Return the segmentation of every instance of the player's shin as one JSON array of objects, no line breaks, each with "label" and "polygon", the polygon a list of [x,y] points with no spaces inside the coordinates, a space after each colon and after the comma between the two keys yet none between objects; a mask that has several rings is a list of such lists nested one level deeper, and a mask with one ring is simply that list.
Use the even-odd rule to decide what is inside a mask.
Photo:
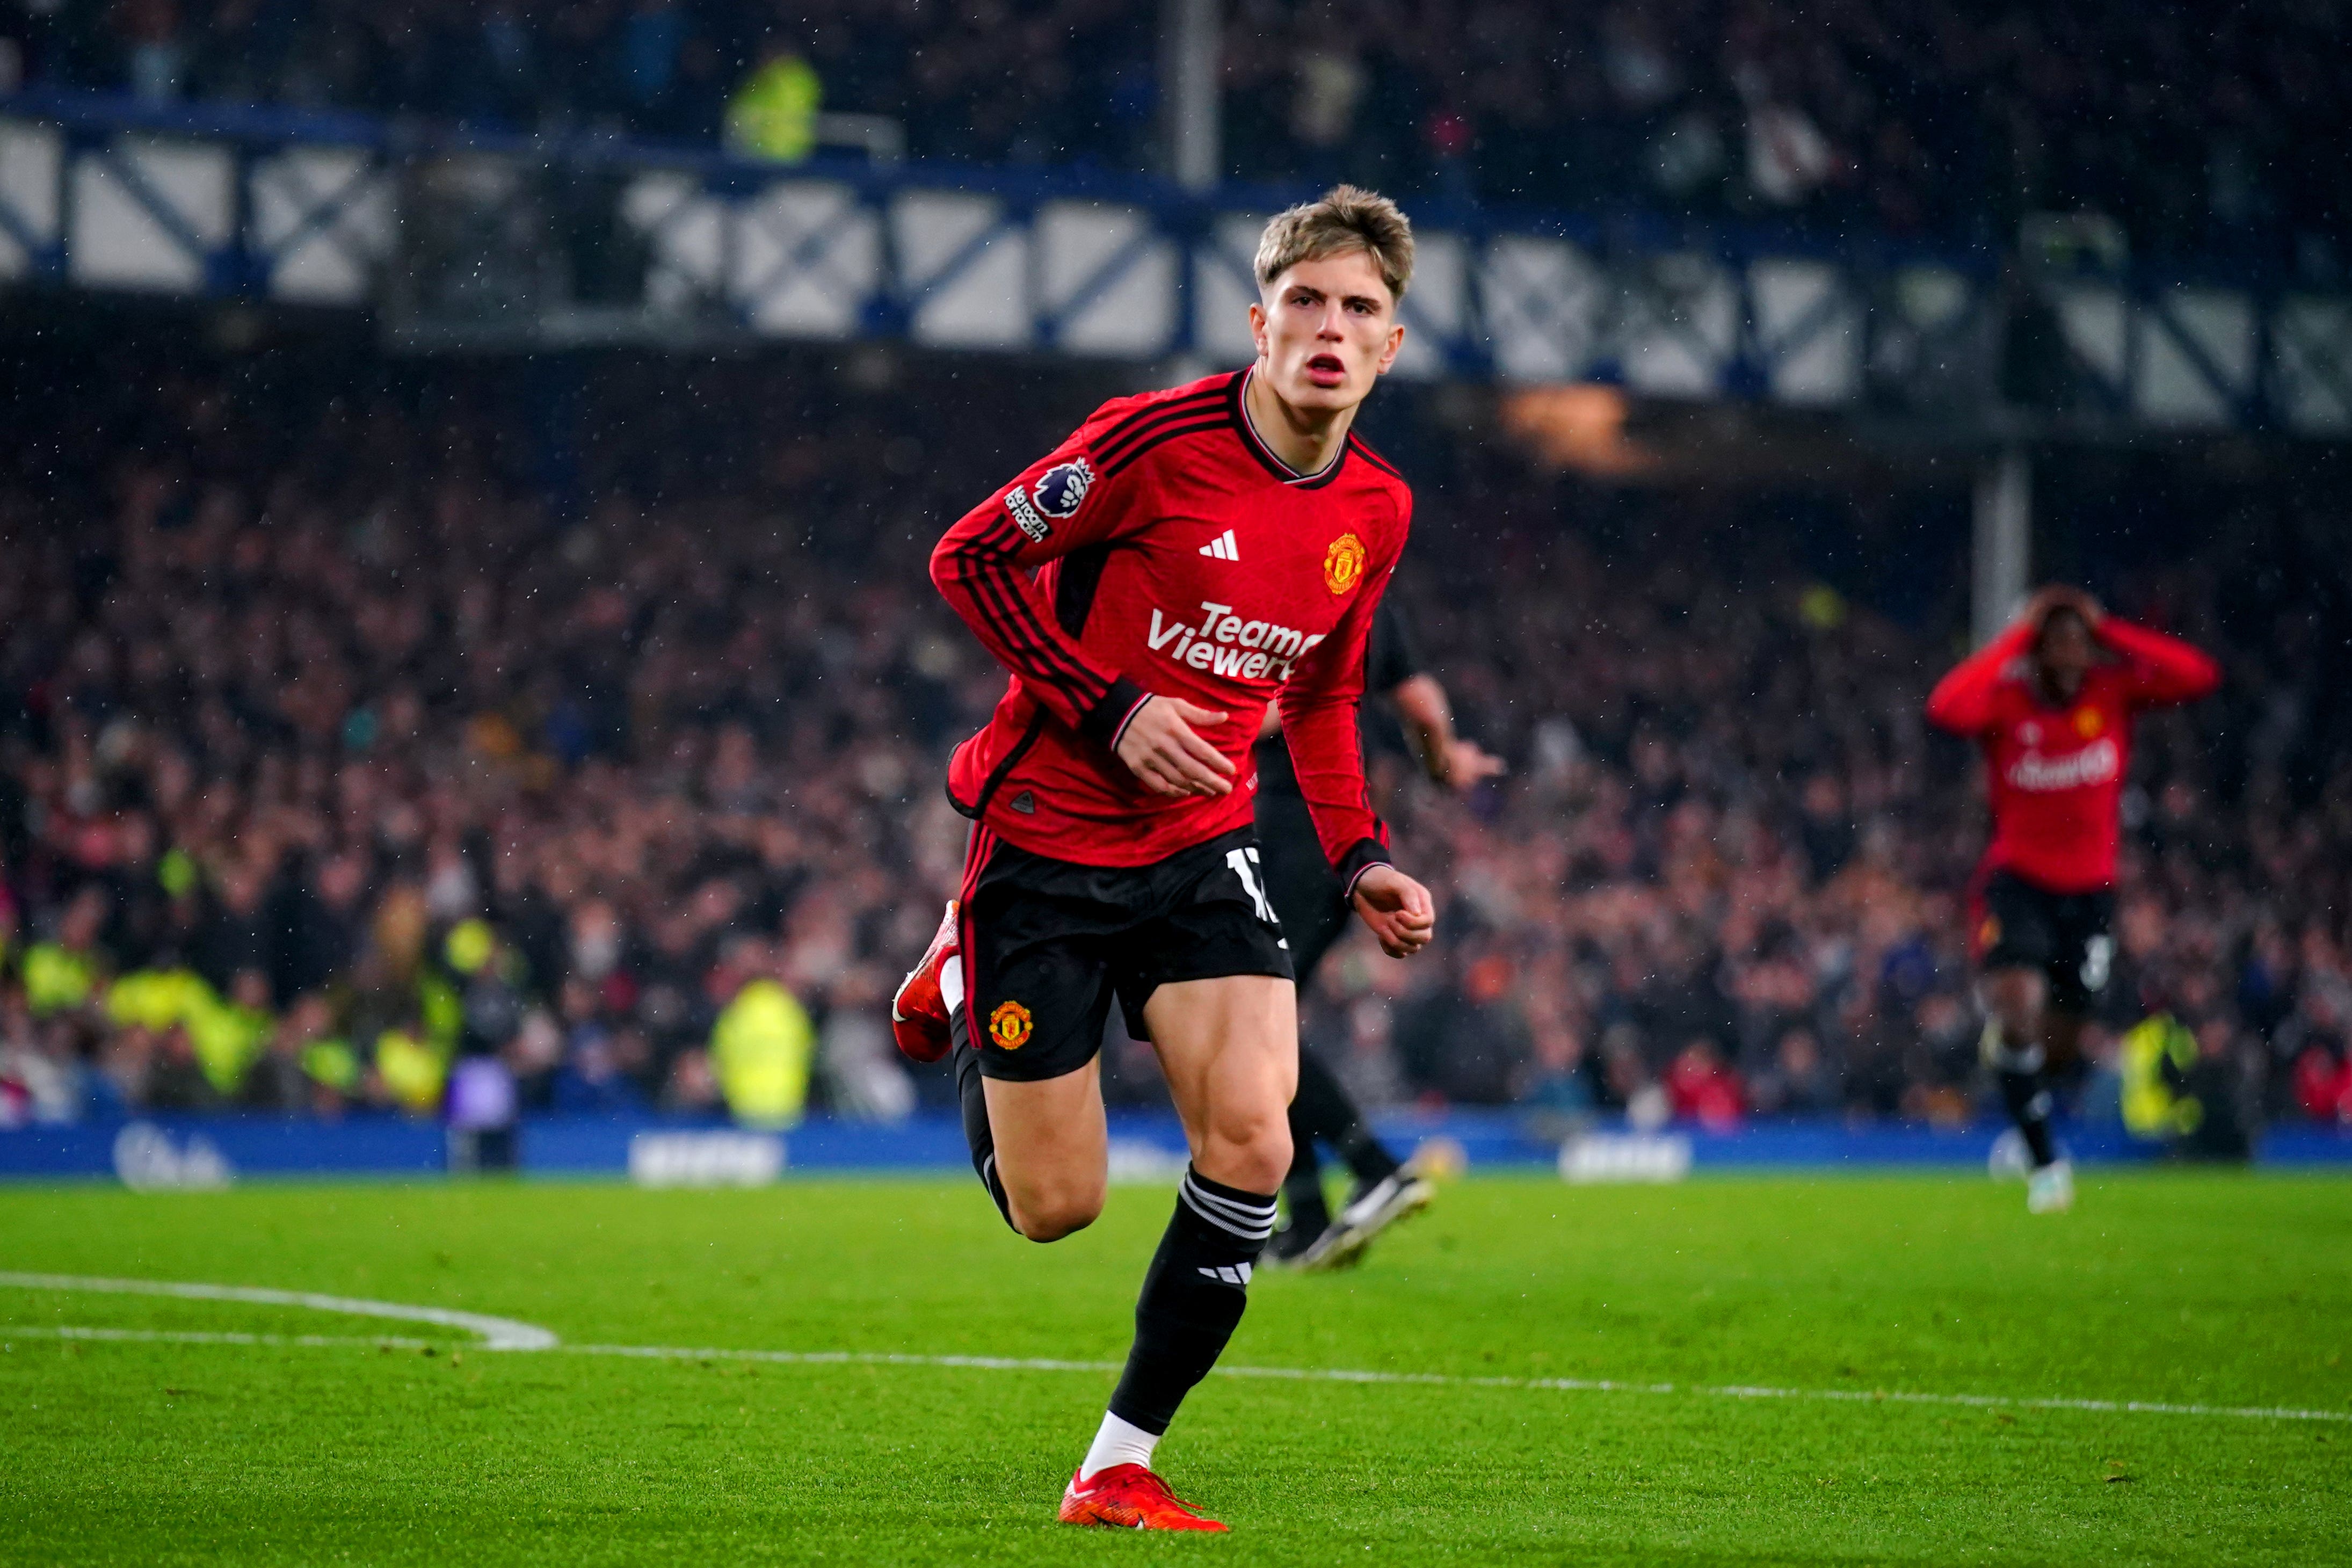
[{"label": "player's shin", "polygon": [[[1328,1226],[1330,1218],[1313,1134],[1301,1120],[1296,1100],[1290,1110],[1289,1124],[1294,1151],[1292,1164],[1284,1180],[1281,1194],[1289,1210],[1289,1229],[1285,1237],[1291,1250],[1302,1250]],[[1284,1251],[1284,1243],[1276,1244],[1278,1256]]]},{"label": "player's shin", "polygon": [[1275,1195],[1247,1192],[1210,1180],[1187,1167],[1173,1215],[1149,1269],[1138,1304],[1136,1338],[1108,1410],[1119,1425],[1155,1438],[1165,1431],[1184,1396],[1214,1365],[1244,1313],[1249,1279],[1274,1225]]},{"label": "player's shin", "polygon": [[2003,1103],[2028,1148],[2032,1166],[2037,1169],[2051,1164],[2057,1156],[2049,1123],[2053,1100],[2043,1081],[2044,1050],[2039,1044],[2014,1046],[2008,1041],[1997,1018],[1987,1022],[1983,1056],[1992,1068]]},{"label": "player's shin", "polygon": [[1302,1125],[1313,1136],[1326,1142],[1348,1163],[1360,1188],[1373,1187],[1398,1171],[1399,1163],[1364,1123],[1355,1105],[1337,1078],[1312,1050],[1301,1049],[1298,1082],[1291,1108],[1294,1142]]}]

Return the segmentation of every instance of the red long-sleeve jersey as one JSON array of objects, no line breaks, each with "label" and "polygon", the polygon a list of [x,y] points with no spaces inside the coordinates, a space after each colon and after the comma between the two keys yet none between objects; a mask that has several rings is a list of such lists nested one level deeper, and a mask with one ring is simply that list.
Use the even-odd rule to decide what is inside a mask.
[{"label": "red long-sleeve jersey", "polygon": [[2219,687],[2219,668],[2208,656],[2184,641],[2106,616],[2092,633],[2109,657],[2091,668],[2073,701],[2054,707],[2044,700],[2031,664],[2035,625],[2019,622],[1947,674],[1927,699],[1926,716],[1938,727],[1978,742],[1987,757],[1992,833],[1981,869],[2007,871],[2048,892],[2069,893],[2100,890],[2114,884],[2119,830],[2119,795],[2127,774],[2134,714],[2144,709],[2196,700]]},{"label": "red long-sleeve jersey", "polygon": [[[1349,885],[1366,865],[1388,860],[1386,830],[1368,804],[1358,730],[1366,637],[1410,529],[1411,492],[1396,471],[1352,436],[1325,470],[1303,477],[1286,468],[1255,435],[1243,406],[1247,370],[1106,404],[1066,441],[954,524],[933,551],[930,574],[940,592],[1013,677],[988,726],[955,750],[948,791],[956,806],[1023,849],[1087,865],[1145,865],[1253,821],[1254,742],[1267,702],[1278,700],[1296,769],[1325,854]],[[1238,767],[1230,795],[1175,797],[1151,794],[1113,753],[1119,733],[1148,695],[1174,696],[1229,717],[1202,736]]]}]

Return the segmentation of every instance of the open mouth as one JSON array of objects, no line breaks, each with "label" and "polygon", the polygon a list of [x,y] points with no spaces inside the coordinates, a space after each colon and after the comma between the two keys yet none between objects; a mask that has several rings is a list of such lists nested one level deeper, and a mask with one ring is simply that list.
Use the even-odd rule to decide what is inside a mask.
[{"label": "open mouth", "polygon": [[1337,354],[1323,353],[1308,358],[1304,367],[1307,378],[1318,385],[1337,385],[1345,380],[1347,373],[1344,363]]}]

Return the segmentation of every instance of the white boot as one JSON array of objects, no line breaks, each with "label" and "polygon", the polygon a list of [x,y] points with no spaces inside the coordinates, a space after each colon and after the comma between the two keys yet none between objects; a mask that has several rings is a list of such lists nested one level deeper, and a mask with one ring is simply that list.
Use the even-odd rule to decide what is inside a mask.
[{"label": "white boot", "polygon": [[2063,1213],[2073,1207],[2074,1190],[2071,1163],[2063,1158],[2032,1172],[2028,1181],[2028,1209],[2030,1214]]}]

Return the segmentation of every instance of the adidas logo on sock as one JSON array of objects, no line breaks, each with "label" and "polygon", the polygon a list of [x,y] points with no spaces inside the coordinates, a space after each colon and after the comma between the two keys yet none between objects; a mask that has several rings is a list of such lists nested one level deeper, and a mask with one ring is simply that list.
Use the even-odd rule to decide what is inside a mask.
[{"label": "adidas logo on sock", "polygon": [[1249,1262],[1244,1262],[1237,1265],[1198,1268],[1197,1272],[1214,1280],[1240,1287],[1246,1287],[1252,1276],[1253,1267]]},{"label": "adidas logo on sock", "polygon": [[1228,529],[1223,534],[1200,548],[1198,553],[1216,559],[1237,562],[1239,558],[1234,530]]}]

